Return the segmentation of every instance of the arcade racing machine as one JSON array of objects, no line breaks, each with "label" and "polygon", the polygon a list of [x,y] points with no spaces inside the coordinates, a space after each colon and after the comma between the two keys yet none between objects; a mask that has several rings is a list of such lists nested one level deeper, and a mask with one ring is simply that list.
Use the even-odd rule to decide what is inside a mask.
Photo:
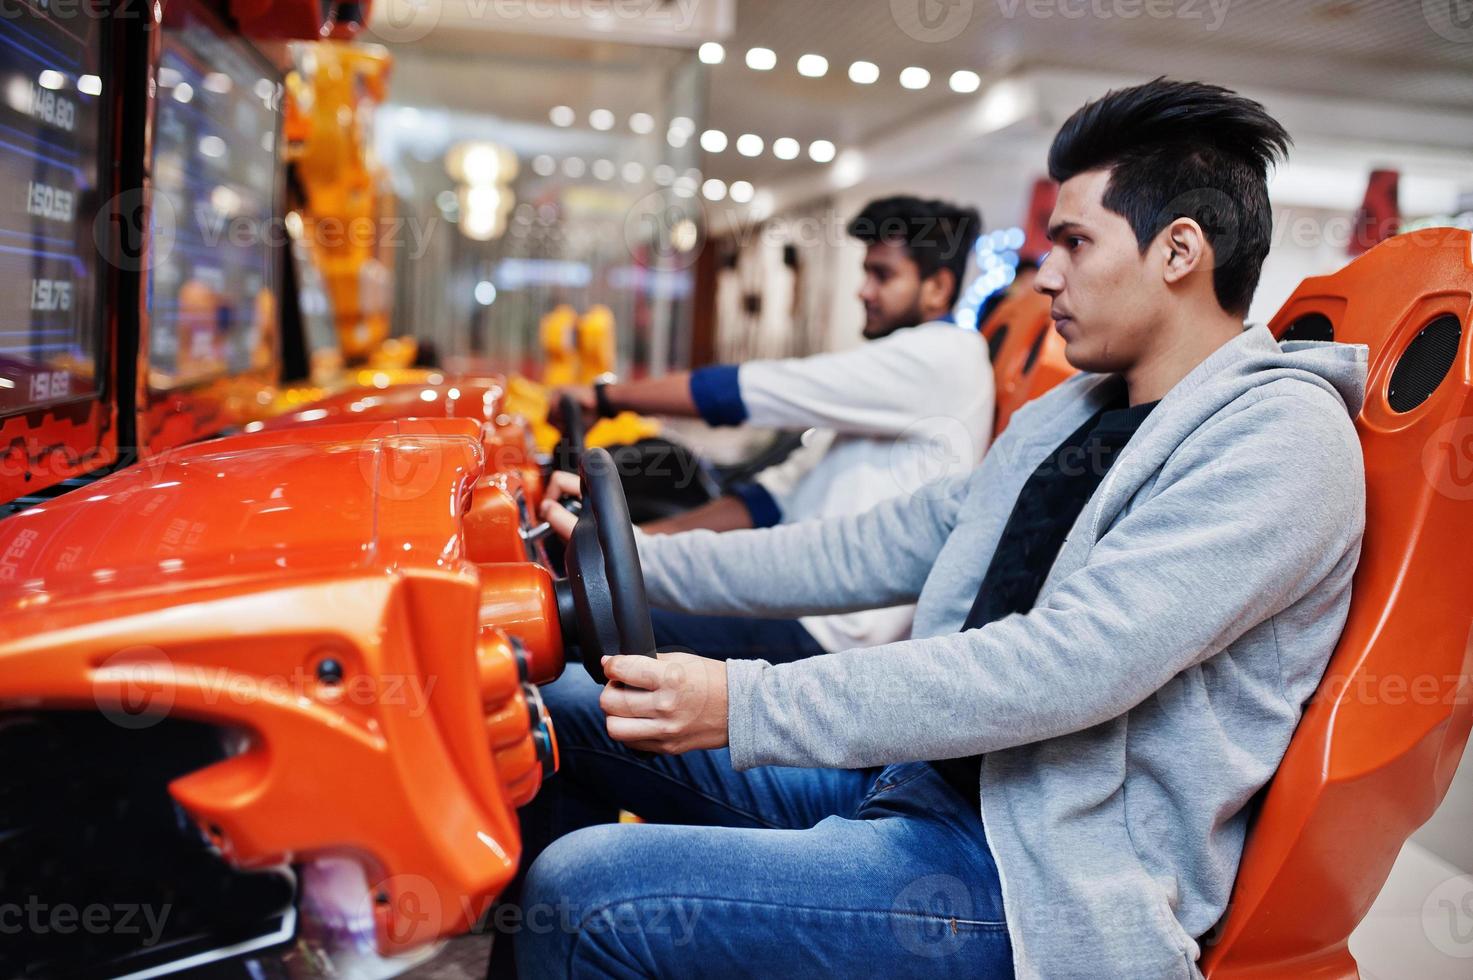
[{"label": "arcade racing machine", "polygon": [[191,968],[298,976],[393,972],[440,937],[466,931],[515,872],[520,851],[514,812],[556,767],[556,742],[535,686],[559,675],[566,655],[649,650],[647,610],[622,491],[606,454],[589,453],[585,512],[561,583],[537,562],[518,465],[518,451],[487,418],[501,397],[489,387],[452,398],[476,409],[360,414],[213,439],[232,419],[231,397],[265,388],[274,336],[279,254],[266,235],[215,238],[222,220],[267,221],[279,217],[279,68],[230,26],[228,12],[196,0],[172,0],[125,17],[63,19],[39,6],[0,21],[0,166],[20,205],[5,214],[0,249],[20,282],[0,364],[0,422],[8,442],[0,557],[0,879],[6,895],[25,895],[26,927],[0,944],[0,976],[155,976]]}]

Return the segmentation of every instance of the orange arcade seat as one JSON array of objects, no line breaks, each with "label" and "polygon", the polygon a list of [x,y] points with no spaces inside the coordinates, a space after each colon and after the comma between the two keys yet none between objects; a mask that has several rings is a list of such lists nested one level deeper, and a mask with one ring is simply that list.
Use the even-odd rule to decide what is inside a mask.
[{"label": "orange arcade seat", "polygon": [[1028,402],[1040,396],[1077,372],[1064,358],[1064,342],[1052,325],[1049,297],[1029,289],[1007,296],[997,307],[981,328],[993,364],[996,403],[993,438],[1000,436],[1014,412]]},{"label": "orange arcade seat", "polygon": [[1473,723],[1473,611],[1466,593],[1473,574],[1473,367],[1468,330],[1473,304],[1473,238],[1466,230],[1432,229],[1390,238],[1335,275],[1310,278],[1299,287],[1269,326],[1282,339],[1333,340],[1369,347],[1368,395],[1358,420],[1367,476],[1367,526],[1348,622],[1320,687],[1307,709],[1250,833],[1228,914],[1204,944],[1204,970],[1211,980],[1247,978],[1354,978],[1359,975],[1346,941],[1377,896],[1406,838],[1430,817],[1448,789]]}]

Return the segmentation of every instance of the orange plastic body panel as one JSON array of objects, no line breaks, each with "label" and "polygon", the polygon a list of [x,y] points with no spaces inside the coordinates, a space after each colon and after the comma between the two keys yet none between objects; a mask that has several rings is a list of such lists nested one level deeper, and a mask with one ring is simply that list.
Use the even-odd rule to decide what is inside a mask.
[{"label": "orange plastic body panel", "polygon": [[990,339],[1000,331],[1006,330],[993,363],[996,404],[994,422],[994,438],[1002,432],[1014,412],[1028,402],[1043,394],[1077,372],[1064,357],[1064,341],[1054,329],[1050,311],[1051,299],[1047,296],[1030,289],[1007,297],[998,305],[981,329],[985,338]]},{"label": "orange plastic body panel", "polygon": [[[530,673],[557,674],[561,647],[550,577],[536,566],[479,566],[466,559],[460,522],[483,472],[484,454],[473,421],[440,419],[343,425],[239,436],[191,446],[127,469],[0,523],[0,707],[99,709],[125,727],[147,725],[162,713],[206,721],[247,733],[243,752],[172,782],[170,792],[236,865],[263,866],[335,851],[361,859],[377,895],[380,946],[388,953],[464,930],[513,876],[520,856],[514,806],[529,799],[546,771],[534,729],[547,719],[532,687],[521,685],[512,637],[524,626]],[[506,624],[486,620],[488,591],[507,597],[488,612],[508,615]]]},{"label": "orange plastic body panel", "polygon": [[[1447,790],[1473,723],[1473,608],[1468,601],[1468,583],[1473,580],[1473,452],[1473,339],[1468,335],[1473,303],[1473,238],[1465,231],[1436,229],[1390,238],[1338,273],[1306,280],[1269,325],[1277,335],[1310,312],[1329,317],[1337,341],[1364,344],[1371,350],[1368,396],[1357,423],[1364,451],[1367,479],[1367,528],[1347,625],[1318,692],[1307,708],[1248,840],[1228,914],[1205,951],[1204,968],[1211,980],[1358,976],[1346,940],[1377,896],[1405,839],[1432,814]],[[1387,395],[1391,374],[1404,348],[1432,319],[1454,314],[1463,327],[1454,367],[1427,401],[1402,415],[1390,408]]]}]

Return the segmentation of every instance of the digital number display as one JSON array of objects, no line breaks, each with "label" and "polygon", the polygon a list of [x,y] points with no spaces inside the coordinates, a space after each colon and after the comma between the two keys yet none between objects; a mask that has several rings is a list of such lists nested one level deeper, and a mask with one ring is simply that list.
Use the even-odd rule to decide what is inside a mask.
[{"label": "digital number display", "polygon": [[16,0],[0,19],[0,280],[6,288],[0,289],[0,416],[96,393],[103,324],[97,300],[101,261],[94,224],[99,207],[98,166],[104,123],[103,21],[72,4],[64,18],[44,0]]},{"label": "digital number display", "polygon": [[279,76],[244,39],[223,34],[189,3],[166,5],[161,54],[156,75],[153,177],[154,195],[148,304],[150,387],[163,390],[272,365],[276,355],[275,248],[285,236],[275,213],[279,171],[276,147],[280,117],[281,84]]}]

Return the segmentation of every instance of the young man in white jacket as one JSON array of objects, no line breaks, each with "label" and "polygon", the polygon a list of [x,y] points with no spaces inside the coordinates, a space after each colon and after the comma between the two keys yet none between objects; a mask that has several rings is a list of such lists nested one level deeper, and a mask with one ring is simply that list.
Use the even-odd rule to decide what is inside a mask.
[{"label": "young man in white jacket", "polygon": [[1288,136],[1260,105],[1214,85],[1156,80],[1089,103],[1063,124],[1050,153],[1050,173],[1062,183],[1050,227],[1053,248],[1037,273],[1071,362],[1084,372],[1022,409],[974,473],[857,515],[759,531],[642,538],[639,549],[651,603],[705,613],[782,615],[919,600],[911,639],[782,665],[676,654],[607,657],[602,690],[576,667],[544,691],[561,739],[563,768],[523,818],[530,850],[605,806],[634,809],[651,823],[586,827],[555,841],[531,866],[521,898],[529,910],[561,908],[556,927],[515,937],[522,976],[840,976],[1030,978],[1197,978],[1202,940],[1226,911],[1257,795],[1272,777],[1345,624],[1365,520],[1365,476],[1355,424],[1367,378],[1364,346],[1276,342],[1264,327],[1243,324],[1271,238],[1266,169],[1287,149]]},{"label": "young man in white jacket", "polygon": [[[889,497],[913,492],[931,480],[970,471],[988,447],[994,410],[993,381],[986,345],[976,331],[957,327],[951,314],[982,221],[975,209],[903,196],[873,200],[848,224],[848,234],[865,244],[864,283],[859,294],[865,313],[864,344],[846,351],[796,358],[714,366],[643,381],[563,388],[589,412],[607,415],[622,411],[702,418],[710,424],[817,430],[793,457],[711,504],[643,528],[652,533],[763,527],[864,512]],[[662,610],[654,618],[657,643],[701,649],[714,658],[761,657],[774,663],[897,640],[908,633],[915,607],[908,603],[893,607],[797,618],[701,616]]]}]

